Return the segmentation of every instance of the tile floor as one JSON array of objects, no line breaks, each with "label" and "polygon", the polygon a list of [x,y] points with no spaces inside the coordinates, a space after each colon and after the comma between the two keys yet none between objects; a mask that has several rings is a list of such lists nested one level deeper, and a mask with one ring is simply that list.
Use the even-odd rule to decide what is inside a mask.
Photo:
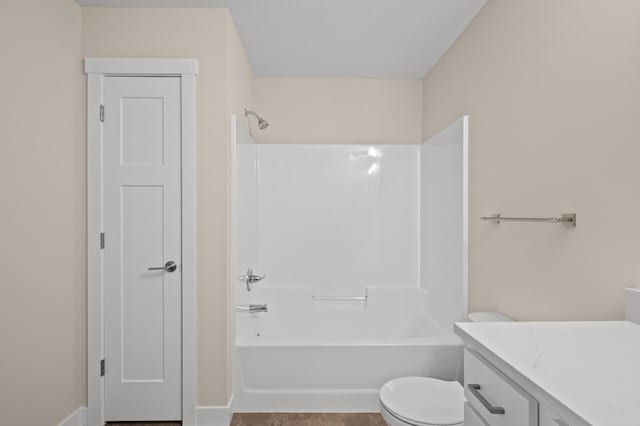
[{"label": "tile floor", "polygon": [[[385,422],[378,413],[321,413],[317,414],[309,413],[239,413],[234,414],[231,426],[385,426]],[[130,422],[116,423],[110,422],[106,426],[180,426],[181,422]]]},{"label": "tile floor", "polygon": [[378,413],[342,413],[338,414],[328,413],[315,414],[307,413],[235,413],[231,425],[232,426],[385,426],[385,422]]}]

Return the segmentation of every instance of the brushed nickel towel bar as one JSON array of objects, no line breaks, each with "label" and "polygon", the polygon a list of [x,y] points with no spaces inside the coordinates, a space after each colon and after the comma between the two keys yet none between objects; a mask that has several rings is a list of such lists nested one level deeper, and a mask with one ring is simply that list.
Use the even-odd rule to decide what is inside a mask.
[{"label": "brushed nickel towel bar", "polygon": [[559,217],[507,217],[501,216],[498,212],[489,216],[482,216],[481,219],[485,221],[493,221],[498,224],[502,221],[534,222],[551,223],[561,223],[576,227],[576,213],[567,213],[563,214]]},{"label": "brushed nickel towel bar", "polygon": [[365,301],[367,300],[367,296],[312,296],[314,301],[315,300],[336,301]]}]

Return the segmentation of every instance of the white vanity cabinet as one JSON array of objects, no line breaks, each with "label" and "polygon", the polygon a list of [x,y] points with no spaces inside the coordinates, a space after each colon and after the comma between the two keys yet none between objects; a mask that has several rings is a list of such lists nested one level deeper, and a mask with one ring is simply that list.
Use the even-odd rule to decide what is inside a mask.
[{"label": "white vanity cabinet", "polygon": [[569,422],[563,419],[558,415],[545,407],[541,407],[539,414],[539,426],[570,426]]},{"label": "white vanity cabinet", "polygon": [[[472,415],[477,415],[487,424],[493,426],[538,426],[538,401],[521,388],[489,362],[476,352],[465,348],[464,359],[464,366],[465,378],[464,382],[465,394],[468,403],[475,412],[469,410]],[[471,425],[475,420],[470,420]],[[465,416],[465,426],[467,421]]]},{"label": "white vanity cabinet", "polygon": [[554,412],[551,408],[540,402],[522,387],[480,354],[472,349],[466,348],[464,354],[464,370],[465,376],[464,385],[467,402],[465,404],[465,426],[566,426],[581,425],[585,423],[570,422]]},{"label": "white vanity cabinet", "polygon": [[467,401],[465,407],[465,426],[640,426],[640,393],[636,390],[640,379],[640,325],[625,321],[585,321],[579,322],[510,322],[456,323],[454,329],[464,342],[464,387]]},{"label": "white vanity cabinet", "polygon": [[476,412],[472,405],[468,402],[465,402],[464,409],[464,426],[488,426],[488,423],[482,418],[480,414]]}]

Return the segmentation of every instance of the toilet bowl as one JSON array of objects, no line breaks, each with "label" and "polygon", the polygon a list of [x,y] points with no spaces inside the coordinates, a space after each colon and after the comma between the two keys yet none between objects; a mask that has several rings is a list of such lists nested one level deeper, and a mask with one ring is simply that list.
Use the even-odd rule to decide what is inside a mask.
[{"label": "toilet bowl", "polygon": [[[380,391],[379,395],[381,414],[388,426],[462,426],[464,422],[464,390],[458,381],[447,381],[426,377],[403,377],[390,380],[384,384]],[[481,312],[469,314],[469,320],[473,322],[498,322],[511,321],[511,319],[501,314],[493,312]]]},{"label": "toilet bowl", "polygon": [[401,377],[385,383],[380,392],[381,414],[388,426],[462,426],[464,419],[463,406],[465,400],[463,387],[456,381],[446,381],[425,377]]}]

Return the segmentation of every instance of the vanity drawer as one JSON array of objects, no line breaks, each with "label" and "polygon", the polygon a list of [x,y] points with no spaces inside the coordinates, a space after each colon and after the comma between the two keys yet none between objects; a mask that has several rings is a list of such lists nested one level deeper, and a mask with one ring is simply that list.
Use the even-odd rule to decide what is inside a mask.
[{"label": "vanity drawer", "polygon": [[479,355],[473,351],[465,349],[464,360],[465,395],[469,403],[488,425],[495,426],[538,426],[538,402],[505,376],[495,367]]},{"label": "vanity drawer", "polygon": [[465,402],[464,407],[464,426],[489,426],[475,410],[469,403],[470,402]]},{"label": "vanity drawer", "polygon": [[548,409],[543,406],[540,406],[539,413],[539,426],[570,426],[568,421],[562,419],[560,416]]}]

